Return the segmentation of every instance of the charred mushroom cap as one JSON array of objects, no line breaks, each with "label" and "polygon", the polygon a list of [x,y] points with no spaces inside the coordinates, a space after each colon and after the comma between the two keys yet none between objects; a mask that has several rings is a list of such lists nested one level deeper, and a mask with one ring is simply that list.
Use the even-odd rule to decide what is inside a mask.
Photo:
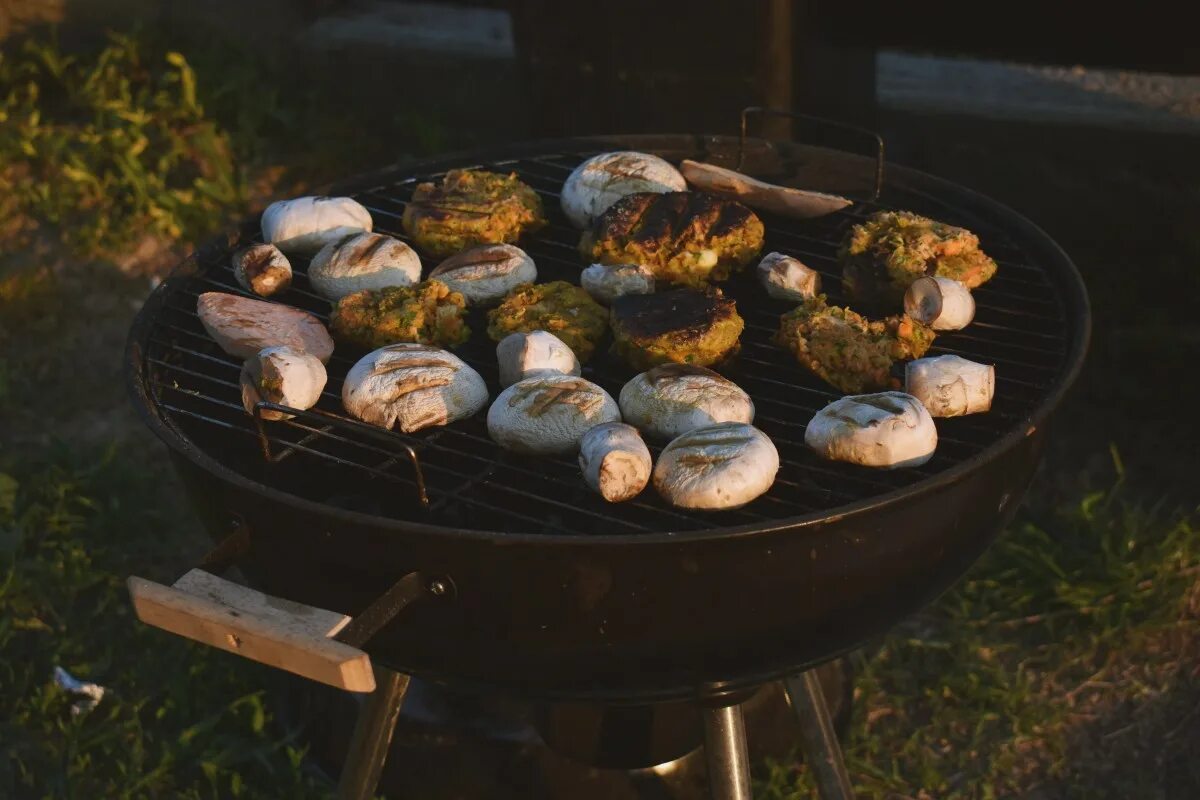
[{"label": "charred mushroom cap", "polygon": [[620,421],[620,413],[616,402],[598,385],[578,377],[563,375],[540,375],[517,382],[503,391],[489,409],[487,421],[489,434],[496,443],[508,449],[529,454],[572,454],[577,452],[583,435],[595,425],[607,422]]},{"label": "charred mushroom cap", "polygon": [[461,293],[469,305],[494,305],[503,299],[507,293],[519,285],[536,281],[538,273],[533,259],[523,250],[513,245],[501,244],[490,244],[474,247],[451,256],[444,260],[429,274],[428,278],[440,280],[453,290]]},{"label": "charred mushroom cap", "polygon": [[308,276],[314,290],[326,298],[335,302],[346,295],[365,290],[410,286],[420,281],[421,265],[418,255],[407,244],[390,236],[371,232],[359,232],[350,234],[327,244],[314,256],[308,270]]},{"label": "charred mushroom cap", "polygon": [[624,420],[650,436],[662,439],[672,439],[690,430],[725,422],[753,423],[754,406],[750,397],[732,381],[709,369],[693,365],[669,364],[653,368],[636,376],[624,385],[620,393],[619,403]]},{"label": "charred mushroom cap", "polygon": [[560,198],[563,211],[571,223],[577,228],[584,229],[593,224],[596,218],[620,198],[634,193],[645,192],[661,193],[687,190],[687,184],[681,173],[668,162],[654,155],[630,151],[621,151],[600,154],[585,161],[573,170],[564,183]]},{"label": "charred mushroom cap", "polygon": [[482,377],[471,367],[451,353],[433,346],[415,343],[397,343],[380,348],[361,358],[349,371],[342,387],[343,404],[348,413],[365,422],[387,428],[397,427],[404,432],[413,432],[427,427],[443,425],[471,416],[487,404],[488,392]]}]

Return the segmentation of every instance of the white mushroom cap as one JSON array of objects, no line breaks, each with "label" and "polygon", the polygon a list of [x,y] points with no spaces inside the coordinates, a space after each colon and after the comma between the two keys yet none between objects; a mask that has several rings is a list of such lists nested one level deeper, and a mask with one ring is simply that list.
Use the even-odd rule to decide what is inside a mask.
[{"label": "white mushroom cap", "polygon": [[607,305],[618,297],[630,294],[650,294],[654,292],[655,284],[653,272],[647,267],[636,264],[607,265],[602,264],[594,264],[581,271],[581,286],[598,302]]},{"label": "white mushroom cap", "polygon": [[261,224],[264,241],[276,245],[285,253],[307,255],[314,253],[329,243],[357,231],[372,231],[373,221],[367,209],[353,199],[346,197],[307,196],[273,203],[263,212]]},{"label": "white mushroom cap", "polygon": [[472,368],[456,356],[440,348],[416,343],[397,343],[380,348],[364,356],[349,371],[342,387],[343,405],[350,414],[368,423],[387,428],[395,426],[408,433],[432,426],[444,425],[473,415],[487,404],[488,392],[482,377]]},{"label": "white mushroom cap", "polygon": [[232,262],[235,278],[240,285],[248,291],[264,297],[286,289],[292,284],[292,267],[286,256],[275,245],[265,244],[255,244],[235,252],[232,257]]},{"label": "white mushroom cap", "polygon": [[574,226],[581,229],[587,228],[610,206],[625,195],[641,192],[655,192],[662,193],[687,190],[687,184],[681,173],[667,161],[653,155],[630,151],[620,151],[597,155],[580,164],[568,177],[563,185],[561,200],[563,211]]},{"label": "white mushroom cap", "polygon": [[492,305],[503,299],[507,293],[520,284],[536,282],[538,272],[533,259],[521,248],[507,244],[487,244],[468,249],[451,256],[441,262],[427,277],[444,282],[451,290],[462,293],[468,305]]},{"label": "white mushroom cap", "polygon": [[779,466],[778,452],[768,437],[755,427],[744,423],[728,422],[692,430],[671,441],[660,455],[653,474],[654,485],[665,500],[678,507],[715,510],[736,508],[748,503],[766,492],[774,483]]},{"label": "white mushroom cap", "polygon": [[977,363],[954,355],[923,358],[907,363],[905,369],[906,391],[918,399],[933,417],[949,417],[989,411],[994,394],[995,376],[994,366]]},{"label": "white mushroom cap", "polygon": [[619,402],[623,419],[648,435],[662,439],[672,439],[690,430],[725,422],[753,423],[755,406],[747,393],[731,381],[712,370],[698,366],[678,364],[665,364],[639,374],[625,384],[620,393]]},{"label": "white mushroom cap", "polygon": [[419,281],[422,267],[417,253],[404,242],[387,235],[369,232],[360,232],[349,234],[327,244],[313,257],[307,274],[315,291],[334,302],[347,295],[363,290],[410,286]]},{"label": "white mushroom cap", "polygon": [[757,267],[757,273],[760,281],[769,295],[779,299],[800,301],[814,297],[820,291],[820,274],[794,257],[777,252],[766,254]]},{"label": "white mushroom cap", "polygon": [[492,439],[505,448],[529,454],[568,454],[577,452],[583,435],[593,426],[606,422],[620,421],[620,413],[616,402],[599,385],[575,376],[545,374],[525,379],[504,390],[496,399],[489,410],[487,420],[488,432]]},{"label": "white mushroom cap", "polygon": [[244,359],[252,357],[265,347],[284,345],[312,354],[323,362],[328,361],[334,349],[333,341],[319,319],[311,314],[285,305],[219,292],[207,292],[199,296],[197,303],[197,314],[206,331],[226,353]]},{"label": "white mushroom cap", "polygon": [[[260,400],[306,411],[316,404],[327,382],[327,373],[321,361],[311,354],[286,346],[266,347],[244,363],[240,375],[243,403],[248,413],[253,415],[255,406]],[[260,416],[266,420],[290,419],[293,415],[269,409],[263,409]]]},{"label": "white mushroom cap", "polygon": [[652,460],[648,449],[635,428],[620,422],[611,422],[594,426],[585,433],[580,443],[579,464],[586,483],[610,502],[622,502],[637,496],[646,486],[651,476]]},{"label": "white mushroom cap", "polygon": [[816,413],[806,428],[805,442],[822,457],[866,466],[894,468],[921,465],[931,458],[937,446],[937,432],[932,417],[918,399],[906,393],[892,391],[845,397],[831,403]]},{"label": "white mushroom cap", "polygon": [[973,319],[975,311],[975,302],[970,292],[964,284],[949,278],[938,276],[925,276],[914,281],[906,291],[903,301],[905,313],[912,318],[937,330],[958,330],[967,326]]},{"label": "white mushroom cap", "polygon": [[543,330],[528,332],[511,333],[496,346],[499,369],[499,382],[502,387],[507,387],[523,379],[542,374],[560,374],[578,376],[581,370],[580,363],[571,349],[557,337]]}]

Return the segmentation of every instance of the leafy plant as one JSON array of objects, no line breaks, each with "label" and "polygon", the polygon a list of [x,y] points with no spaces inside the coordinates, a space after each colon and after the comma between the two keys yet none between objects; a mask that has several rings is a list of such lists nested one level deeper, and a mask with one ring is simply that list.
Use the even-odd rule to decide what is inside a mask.
[{"label": "leafy plant", "polygon": [[10,247],[36,226],[50,226],[73,250],[89,254],[116,249],[148,233],[172,238],[214,226],[212,221],[243,200],[243,186],[233,163],[228,137],[205,113],[197,98],[196,74],[178,51],[155,57],[132,35],[109,34],[108,45],[91,57],[64,54],[55,40],[26,39],[14,53],[0,54],[0,204],[5,218],[22,220],[5,232]]}]

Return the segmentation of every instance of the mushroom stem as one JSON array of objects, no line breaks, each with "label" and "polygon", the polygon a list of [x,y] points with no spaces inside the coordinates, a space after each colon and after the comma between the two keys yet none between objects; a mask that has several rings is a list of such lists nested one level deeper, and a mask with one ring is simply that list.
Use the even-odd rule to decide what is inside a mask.
[{"label": "mushroom stem", "polygon": [[975,311],[975,302],[969,290],[961,283],[952,279],[939,276],[927,276],[916,279],[907,289],[903,300],[905,312],[911,317],[939,331],[962,329],[972,322]]},{"label": "mushroom stem", "polygon": [[994,393],[995,375],[994,366],[977,363],[954,355],[919,359],[908,363],[905,369],[906,391],[918,399],[928,410],[933,417],[950,417],[989,411]]},{"label": "mushroom stem", "polygon": [[646,486],[650,479],[652,460],[648,449],[635,428],[623,423],[611,422],[595,426],[585,433],[580,444],[579,463],[585,482],[609,502],[622,502],[637,496]]}]

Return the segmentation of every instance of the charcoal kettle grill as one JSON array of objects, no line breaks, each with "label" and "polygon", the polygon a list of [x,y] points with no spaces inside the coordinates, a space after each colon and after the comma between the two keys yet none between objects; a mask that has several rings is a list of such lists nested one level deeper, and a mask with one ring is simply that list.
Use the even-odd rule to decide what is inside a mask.
[{"label": "charcoal kettle grill", "polygon": [[[827,798],[849,796],[849,785],[812,668],[854,648],[932,600],[964,573],[1012,516],[1035,471],[1049,418],[1080,369],[1090,333],[1086,292],[1072,262],[1046,234],[1015,212],[964,187],[891,164],[884,182],[882,143],[871,157],[831,148],[743,136],[651,135],[564,139],[521,144],[390,169],[332,188],[369,208],[377,230],[408,241],[399,220],[415,186],[460,166],[515,173],[541,195],[551,224],[518,242],[538,264],[539,281],[579,279],[578,237],[559,209],[558,191],[569,172],[590,155],[621,148],[736,167],[756,178],[849,196],[853,205],[818,219],[797,220],[764,213],[765,248],[795,255],[820,273],[831,304],[842,303],[836,250],[851,226],[882,208],[910,210],[974,230],[1000,267],[996,278],[975,291],[976,319],[966,330],[939,335],[929,355],[952,353],[996,366],[995,404],[989,413],[937,421],[940,442],[932,460],[917,468],[881,471],[820,460],[802,444],[805,426],[815,411],[840,396],[769,341],[789,303],[768,298],[748,269],[722,286],[746,321],[740,354],[721,370],[752,395],[757,424],[779,448],[781,467],[771,491],[741,509],[714,513],[672,509],[649,490],[633,501],[611,506],[586,488],[571,458],[530,458],[503,451],[487,437],[483,416],[405,436],[348,419],[340,403],[341,381],[364,351],[339,344],[329,364],[329,384],[315,408],[278,423],[244,412],[238,388],[239,364],[206,336],[195,313],[196,298],[206,290],[243,294],[230,269],[231,250],[260,239],[257,220],[199,250],[157,288],[132,323],[125,364],[133,399],[147,424],[168,447],[176,469],[217,544],[204,563],[172,588],[130,579],[140,617],[170,630],[353,691],[370,691],[343,779],[343,797],[366,796],[373,789],[408,676],[526,697],[544,703],[584,701],[612,705],[693,701],[702,707],[713,796],[747,798],[749,782],[739,702],[762,683],[783,679],[804,731],[805,748]],[[498,393],[496,360],[482,314],[471,312],[472,339],[455,352],[485,377],[493,398]],[[582,373],[615,396],[634,372],[602,346]],[[329,304],[311,290],[301,261],[291,289],[270,299],[328,318]],[[211,574],[236,562],[255,589],[233,586]]]}]

